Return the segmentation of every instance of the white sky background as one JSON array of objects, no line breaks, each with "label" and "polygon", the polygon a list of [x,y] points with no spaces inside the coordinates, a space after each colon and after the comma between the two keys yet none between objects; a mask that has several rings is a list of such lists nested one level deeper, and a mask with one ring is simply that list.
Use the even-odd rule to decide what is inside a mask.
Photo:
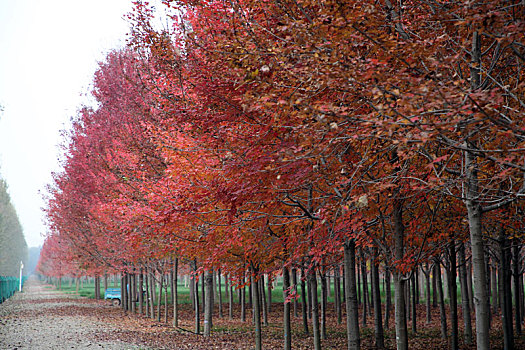
[{"label": "white sky background", "polygon": [[29,247],[42,245],[44,239],[43,235],[46,230],[42,208],[45,204],[41,196],[45,193],[45,186],[51,182],[51,172],[58,170],[59,145],[62,141],[60,130],[69,127],[69,120],[83,103],[88,103],[87,95],[98,62],[103,60],[110,49],[124,46],[129,26],[123,15],[132,9],[131,0],[0,0],[0,104],[5,109],[0,114],[0,172],[8,184],[11,197],[24,230],[27,243]]}]

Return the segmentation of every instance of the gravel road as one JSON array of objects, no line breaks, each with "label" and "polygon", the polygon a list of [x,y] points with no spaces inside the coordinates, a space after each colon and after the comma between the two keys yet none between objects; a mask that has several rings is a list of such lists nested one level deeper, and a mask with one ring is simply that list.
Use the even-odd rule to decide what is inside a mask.
[{"label": "gravel road", "polygon": [[49,286],[44,285],[34,278],[27,280],[22,293],[17,293],[11,298],[0,305],[0,349],[10,350],[23,349],[111,349],[119,350],[130,349],[144,349],[144,347],[118,340],[111,334],[119,328],[103,318],[104,312],[99,312],[110,307],[103,303],[62,293]]}]

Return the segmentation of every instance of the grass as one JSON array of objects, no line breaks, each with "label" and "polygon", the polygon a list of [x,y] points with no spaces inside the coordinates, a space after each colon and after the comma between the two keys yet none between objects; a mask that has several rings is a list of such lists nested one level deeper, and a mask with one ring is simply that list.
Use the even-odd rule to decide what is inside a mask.
[{"label": "grass", "polygon": [[[93,280],[83,282],[81,288],[79,285],[78,294],[79,296],[95,299],[95,285]],[[178,283],[178,300],[180,304],[189,304],[190,302],[189,288],[184,285],[184,283]],[[282,290],[282,283],[279,279],[278,282],[274,284],[275,288],[272,289],[272,303],[283,303],[284,301]],[[73,294],[77,293],[76,283],[74,282],[70,284],[67,280],[62,282],[61,290],[64,292]],[[335,298],[334,288],[334,284],[330,282],[330,295],[328,298],[328,303],[333,303]],[[222,298],[224,303],[228,303],[228,300],[225,286],[223,281],[222,286]],[[383,283],[380,283],[380,290],[382,302],[383,304],[386,299],[386,292],[383,287]],[[115,282],[111,281],[108,285],[108,288],[120,288],[120,281]],[[234,303],[238,303],[238,291],[234,288]],[[247,286],[245,289],[246,297],[245,299],[247,303],[249,299],[249,289]],[[102,283],[101,282],[100,295],[103,297],[105,291]],[[392,303],[394,296],[394,290],[392,282],[391,291]],[[171,292],[168,287],[168,300],[171,304]],[[420,297],[420,302],[425,303],[425,297],[424,293]],[[461,291],[458,287],[458,301],[461,301]],[[321,287],[319,282],[318,285],[318,295],[321,296]],[[201,290],[201,283],[199,283],[199,297],[202,297]],[[368,292],[371,293],[371,284],[368,282]],[[299,294],[301,291],[300,285],[297,285]],[[164,296],[163,294],[161,303],[163,306],[164,300]],[[343,287],[341,282],[341,300],[342,298],[342,289]],[[265,284],[265,295],[267,292],[267,287]],[[448,303],[448,298],[445,298],[445,303]]]}]

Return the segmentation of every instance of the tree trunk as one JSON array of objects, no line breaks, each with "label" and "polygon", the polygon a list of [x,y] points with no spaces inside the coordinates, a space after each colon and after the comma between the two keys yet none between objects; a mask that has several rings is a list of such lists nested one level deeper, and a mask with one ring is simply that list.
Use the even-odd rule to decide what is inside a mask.
[{"label": "tree trunk", "polygon": [[[473,152],[465,151],[466,189],[466,193],[465,204],[467,209],[472,255],[472,260],[474,280],[473,283],[475,308],[476,312],[476,328],[477,350],[490,350],[489,327],[489,320],[488,299],[486,287],[485,255],[481,224],[481,206],[479,202],[478,176],[477,172],[478,166],[476,163],[477,157]],[[480,67],[481,46],[480,37],[477,31],[473,32],[471,59],[472,63],[471,68],[471,87],[473,91],[479,87],[480,79],[479,71]],[[469,148],[474,148],[472,144],[468,144]]]},{"label": "tree trunk", "polygon": [[373,246],[372,251],[371,278],[372,282],[372,296],[374,312],[375,341],[377,349],[384,349],[384,335],[382,322],[381,307],[380,281],[379,274],[379,265],[374,261],[378,258],[377,248]]},{"label": "tree trunk", "polygon": [[251,289],[253,294],[252,297],[252,302],[254,318],[255,334],[255,350],[262,350],[262,344],[261,321],[261,309],[259,301],[260,301],[259,287],[259,283],[257,273],[257,271],[254,271],[254,276],[252,277],[253,285]]},{"label": "tree trunk", "polygon": [[[396,342],[397,350],[408,350],[408,336],[405,299],[405,281],[401,272],[396,269],[394,271],[395,314]],[[395,199],[394,202],[393,216],[394,222],[394,253],[396,261],[401,262],[404,257],[404,228],[402,214],[403,214],[402,201],[401,199]]]},{"label": "tree trunk", "polygon": [[516,331],[518,336],[521,336],[522,332],[521,325],[522,320],[521,315],[521,309],[520,286],[520,243],[515,238],[513,241],[513,273],[514,291],[515,309]]},{"label": "tree trunk", "polygon": [[303,329],[306,335],[308,335],[309,334],[307,310],[307,301],[308,295],[306,289],[306,282],[305,280],[304,267],[301,271],[301,293],[302,313]]},{"label": "tree trunk", "polygon": [[[245,303],[246,294],[245,287],[243,286],[244,287],[240,288],[239,300],[241,308],[241,322],[245,322],[246,320],[246,301]],[[242,284],[244,285],[244,276],[242,279]]]},{"label": "tree trunk", "polygon": [[430,324],[431,320],[431,297],[430,284],[431,286],[430,279],[430,275],[431,271],[430,271],[428,262],[427,261],[426,266],[424,271],[425,277],[425,286],[426,284],[425,293],[426,317],[426,325]]},{"label": "tree trunk", "polygon": [[164,323],[167,324],[168,322],[168,281],[168,276],[166,276],[166,280],[164,294]]},{"label": "tree trunk", "polygon": [[[291,275],[292,279],[293,289],[296,293],[298,292],[297,281],[297,272],[296,268],[292,268],[292,273]],[[295,318],[299,317],[298,312],[298,299],[296,298],[294,298],[293,303],[293,313]]]},{"label": "tree trunk", "polygon": [[144,297],[143,290],[144,290],[143,286],[144,282],[143,277],[143,270],[141,267],[140,270],[138,277],[138,291],[139,289],[138,295],[139,311],[139,315],[141,315],[142,316],[144,312]]},{"label": "tree trunk", "polygon": [[315,270],[313,268],[309,271],[308,278],[309,283],[308,286],[311,291],[311,303],[312,319],[312,323],[314,342],[314,350],[320,350],[321,348],[320,326],[319,323],[319,309],[317,289],[317,279]]},{"label": "tree trunk", "polygon": [[269,325],[268,324],[268,320],[267,307],[266,303],[267,303],[266,297],[264,275],[262,275],[261,278],[260,282],[258,283],[259,287],[259,294],[261,298],[260,301],[260,305],[261,307],[263,322],[261,323],[265,326]]},{"label": "tree trunk", "polygon": [[178,327],[178,257],[175,257],[173,267],[173,288],[172,292],[173,296],[173,325],[174,327]]},{"label": "tree trunk", "polygon": [[434,265],[434,274],[436,277],[436,287],[438,295],[439,314],[439,318],[441,325],[441,339],[447,340],[448,336],[447,325],[447,315],[445,309],[445,297],[443,291],[443,282],[441,278],[441,267],[438,259],[436,257]]},{"label": "tree trunk", "polygon": [[385,305],[385,316],[384,327],[388,329],[389,327],[390,316],[392,307],[391,292],[391,277],[390,268],[387,262],[385,265],[385,292],[386,296]]},{"label": "tree trunk", "polygon": [[469,300],[468,298],[469,304],[469,309],[474,312],[473,290],[472,287],[472,271],[471,260],[469,259],[467,263],[467,282],[468,292]]},{"label": "tree trunk", "polygon": [[[190,272],[189,281],[189,297],[191,301],[192,307],[193,308],[195,308],[195,304],[194,306],[195,300],[195,292],[194,287],[195,289],[195,284],[194,280],[195,278],[193,274],[191,273]],[[191,262],[190,265],[191,267]]]},{"label": "tree trunk", "polygon": [[146,305],[145,316],[148,317],[149,317],[150,309],[150,301],[151,301],[149,285],[148,270],[149,269],[145,268],[145,276],[144,276],[146,292]]},{"label": "tree trunk", "polygon": [[202,304],[201,309],[203,313],[206,307],[206,296],[205,283],[206,277],[205,279],[204,273],[201,279],[201,293],[202,297],[201,306]]},{"label": "tree trunk", "polygon": [[131,276],[131,285],[130,283],[131,299],[132,303],[131,304],[132,308],[131,309],[133,313],[136,313],[138,299],[137,288],[137,276],[134,269],[133,275],[132,273]]},{"label": "tree trunk", "polygon": [[284,350],[291,350],[291,316],[290,303],[287,299],[289,295],[290,287],[290,277],[288,268],[285,265],[283,268],[283,287],[284,309],[284,314],[283,318],[284,328]]},{"label": "tree trunk", "polygon": [[127,311],[128,309],[127,296],[127,287],[126,289],[127,281],[127,273],[123,273],[121,277],[121,306],[124,311]]},{"label": "tree trunk", "polygon": [[470,345],[472,342],[472,332],[471,317],[468,286],[467,277],[467,273],[465,251],[465,247],[463,243],[460,243],[458,252],[459,262],[460,283],[462,298],[462,310],[464,326],[464,338],[465,344]]},{"label": "tree trunk", "polygon": [[456,261],[455,240],[452,239],[448,248],[449,265],[447,275],[448,280],[449,300],[450,307],[451,329],[451,349],[455,350],[458,349],[459,344],[458,333],[458,325],[457,302],[457,294],[456,271]]},{"label": "tree trunk", "polygon": [[[171,292],[170,297],[170,301],[173,306],[174,303],[174,292],[173,294],[174,288],[174,278],[175,280],[174,273],[173,268],[171,268],[169,274],[169,284]],[[172,259],[172,264],[174,263]]]},{"label": "tree trunk", "polygon": [[434,308],[438,306],[438,301],[437,282],[437,277],[435,273],[433,273],[432,278],[432,307],[434,307]]},{"label": "tree trunk", "polygon": [[448,336],[447,327],[446,314],[444,302],[444,295],[442,285],[441,271],[440,262],[436,258],[434,268],[434,273],[436,277],[436,286],[438,294],[439,304],[440,316],[441,332],[441,336],[443,340],[447,340]]},{"label": "tree trunk", "polygon": [[268,318],[270,316],[272,299],[272,277],[269,273],[267,276],[268,279],[267,284],[267,301],[266,305],[267,309],[266,313]]},{"label": "tree trunk", "polygon": [[307,309],[308,319],[311,319],[312,317],[312,290],[308,280],[309,276],[307,271],[306,277],[307,281],[307,290],[306,288],[307,296],[306,300],[307,302]]},{"label": "tree trunk", "polygon": [[524,286],[524,282],[523,273],[520,273],[519,278],[519,292],[520,304],[521,316],[521,320],[523,321],[525,314],[525,302],[524,297],[525,299]]},{"label": "tree trunk", "polygon": [[229,296],[228,294],[229,302],[229,319],[232,320],[233,318],[233,289],[232,282],[230,278],[231,275],[228,275],[228,280]]},{"label": "tree trunk", "polygon": [[155,272],[150,268],[149,274],[149,278],[150,282],[149,281],[150,291],[150,299],[151,297],[150,304],[150,315],[151,319],[155,319],[155,308],[154,308],[156,297],[156,284],[154,276],[155,276]]},{"label": "tree trunk", "polygon": [[[357,260],[356,261],[357,265],[358,264],[356,269],[357,285],[357,295],[358,305],[361,305],[362,303],[362,285],[361,281],[362,279],[362,275],[360,266],[361,266]],[[364,306],[363,309],[364,311]]]},{"label": "tree trunk", "polygon": [[204,313],[204,324],[203,335],[208,338],[211,334],[211,330],[213,326],[212,320],[213,308],[213,283],[214,277],[213,270],[207,270],[204,274],[205,289],[206,301],[204,307],[205,308]]},{"label": "tree trunk", "polygon": [[341,300],[340,279],[340,269],[338,264],[334,269],[334,303],[335,309],[337,316],[337,323],[340,324],[342,323],[342,313]]},{"label": "tree trunk", "polygon": [[490,287],[490,258],[489,254],[485,254],[485,262],[486,276],[487,276],[486,280],[487,300],[487,309],[489,314],[488,325],[489,329],[490,329],[492,321],[492,316],[490,301],[490,293],[489,295]]},{"label": "tree trunk", "polygon": [[196,277],[197,267],[197,263],[194,259],[191,263],[191,267],[193,271],[193,279],[194,299],[195,321],[195,332],[196,334],[200,334],[200,311],[198,285],[198,281]]},{"label": "tree trunk", "polygon": [[[493,312],[496,312],[499,308],[498,288],[496,272],[496,267],[491,265],[492,266],[487,267],[488,278],[490,286],[490,295],[492,308]],[[491,259],[491,260],[493,264],[493,259]]]},{"label": "tree trunk", "polygon": [[416,307],[417,301],[417,286],[416,282],[417,266],[415,271],[413,271],[411,279],[412,299],[411,307],[412,315],[412,332],[415,333],[417,332],[417,311]]},{"label": "tree trunk", "polygon": [[347,318],[346,323],[348,343],[348,350],[360,350],[360,344],[359,320],[358,309],[357,292],[356,273],[355,250],[355,242],[352,238],[344,243],[344,286],[345,294],[346,316]]},{"label": "tree trunk", "polygon": [[327,280],[325,272],[321,271],[320,273],[321,289],[321,321],[320,325],[321,339],[326,341],[327,337],[326,315],[327,307],[327,301],[328,297],[327,292],[328,287],[327,286]]},{"label": "tree trunk", "polygon": [[95,296],[94,294],[95,300],[100,300],[100,278],[97,276],[96,275],[94,279],[95,284],[94,288],[95,290]]},{"label": "tree trunk", "polygon": [[219,317],[222,318],[223,316],[223,312],[222,293],[222,288],[221,275],[221,271],[219,268],[217,272],[218,282],[218,292],[219,310]]},{"label": "tree trunk", "polygon": [[159,288],[157,302],[157,321],[160,322],[161,318],[161,310],[162,292],[164,280],[164,276],[163,273],[159,273]]},{"label": "tree trunk", "polygon": [[361,317],[362,315],[362,321],[363,327],[366,327],[367,320],[368,300],[367,296],[368,292],[367,284],[368,284],[367,278],[366,267],[366,261],[365,256],[361,248],[360,253],[361,258],[360,261],[361,272],[362,290],[362,301],[363,309]]},{"label": "tree trunk", "polygon": [[513,320],[512,313],[511,276],[511,254],[509,241],[505,235],[503,227],[499,238],[500,258],[499,283],[499,293],[502,297],[502,320],[504,340],[504,348],[507,350],[514,350]]}]

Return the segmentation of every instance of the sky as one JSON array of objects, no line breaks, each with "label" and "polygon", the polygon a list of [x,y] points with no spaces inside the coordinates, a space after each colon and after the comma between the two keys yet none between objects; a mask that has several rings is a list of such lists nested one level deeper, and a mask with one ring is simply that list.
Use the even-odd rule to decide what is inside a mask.
[{"label": "sky", "polygon": [[60,154],[59,146],[64,141],[61,131],[68,128],[70,119],[82,105],[90,102],[88,98],[93,75],[98,65],[111,49],[124,46],[129,25],[124,16],[132,7],[131,0],[0,0],[0,105],[3,109],[0,113],[0,174],[7,182],[12,201],[17,211],[29,248],[43,244],[46,228],[42,209],[45,205],[43,198],[46,192],[46,185],[51,183],[51,173],[60,170],[58,159]]}]

